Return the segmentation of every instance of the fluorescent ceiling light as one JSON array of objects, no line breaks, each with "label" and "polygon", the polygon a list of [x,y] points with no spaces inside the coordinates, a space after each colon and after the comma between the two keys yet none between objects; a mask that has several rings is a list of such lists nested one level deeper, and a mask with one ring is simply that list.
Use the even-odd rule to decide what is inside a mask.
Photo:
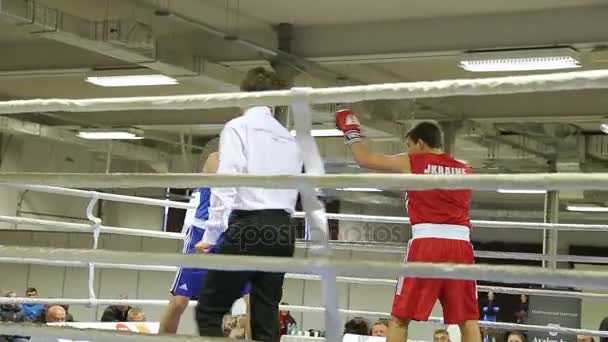
[{"label": "fluorescent ceiling light", "polygon": [[[316,137],[339,137],[343,136],[343,132],[337,129],[312,129],[311,132],[311,136]],[[290,132],[292,136],[296,136],[296,132],[295,130],[291,130]]]},{"label": "fluorescent ceiling light", "polygon": [[371,188],[339,188],[335,190],[344,191],[363,192],[379,192],[383,191],[381,189]]},{"label": "fluorescent ceiling light", "polygon": [[519,189],[498,189],[497,191],[498,193],[511,194],[545,194],[547,190],[539,190]]},{"label": "fluorescent ceiling light", "polygon": [[140,86],[170,85],[174,85],[178,83],[176,79],[166,76],[156,74],[158,75],[137,75],[115,76],[86,77],[86,82],[105,87],[117,87]]},{"label": "fluorescent ceiling light", "polygon": [[123,131],[79,131],[77,136],[84,139],[95,140],[138,140],[143,139],[143,137],[131,132]]},{"label": "fluorescent ceiling light", "polygon": [[465,70],[473,72],[498,72],[519,71],[542,70],[553,70],[579,68],[581,67],[579,61],[569,56],[552,56],[550,57],[522,58],[511,58],[476,60],[464,60],[459,63],[459,66]]},{"label": "fluorescent ceiling light", "polygon": [[568,211],[589,212],[608,212],[608,207],[590,206],[589,206],[568,205],[567,208]]},{"label": "fluorescent ceiling light", "polygon": [[600,129],[603,133],[608,134],[608,124],[604,123],[600,125]]}]

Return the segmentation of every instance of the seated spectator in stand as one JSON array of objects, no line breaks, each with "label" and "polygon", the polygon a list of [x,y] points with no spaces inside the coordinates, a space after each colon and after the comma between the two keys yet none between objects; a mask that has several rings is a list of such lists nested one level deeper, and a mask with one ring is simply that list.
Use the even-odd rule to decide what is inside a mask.
[{"label": "seated spectator in stand", "polygon": [[364,318],[360,317],[355,317],[347,322],[345,325],[344,330],[344,334],[351,334],[367,336],[369,335],[369,327],[368,323]]},{"label": "seated spectator in stand", "polygon": [[[128,311],[133,307],[126,305],[112,305],[107,308],[104,311],[101,318],[101,322],[127,322],[127,317]],[[128,296],[124,295],[120,295],[119,298],[122,299],[128,299]]]},{"label": "seated spectator in stand", "polygon": [[487,301],[486,305],[482,307],[483,316],[483,320],[485,321],[489,321],[496,322],[497,320],[497,315],[500,310],[499,306],[495,304],[495,300],[494,302],[495,297],[494,293],[490,291],[487,295]]},{"label": "seated spectator in stand", "polygon": [[65,321],[68,322],[75,322],[75,321],[72,315],[69,311],[69,305],[65,304],[60,305],[63,307],[66,313],[66,316]]},{"label": "seated spectator in stand", "polygon": [[[599,328],[600,331],[608,331],[608,317],[607,317],[602,320],[602,321]],[[600,342],[608,342],[608,337],[602,337],[601,339],[600,337]]]},{"label": "seated spectator in stand", "polygon": [[577,342],[595,342],[595,341],[594,337],[586,335],[577,335]]},{"label": "seated spectator in stand", "polygon": [[451,341],[449,333],[446,329],[438,329],[434,331],[433,338],[433,342],[449,342]]},{"label": "seated spectator in stand", "polygon": [[64,307],[60,305],[50,305],[45,312],[44,323],[61,323],[66,322],[66,311]]},{"label": "seated spectator in stand", "polygon": [[[0,307],[0,320],[3,322],[24,322],[25,318],[20,304],[2,304]],[[14,298],[16,297],[16,292],[10,291],[5,294],[5,297]]]},{"label": "seated spectator in stand", "polygon": [[527,338],[526,337],[522,332],[514,331],[512,332],[510,332],[507,337],[507,342],[527,342]]},{"label": "seated spectator in stand", "polygon": [[[0,321],[4,323],[7,322],[24,322],[25,320],[22,309],[20,304],[2,304],[0,307]],[[19,336],[14,336],[2,335],[0,338],[0,342],[27,342],[30,338]],[[9,297],[12,298],[16,297],[16,292],[10,291],[5,294],[5,297]]]},{"label": "seated spectator in stand", "polygon": [[246,315],[235,316],[230,314],[226,314],[223,319],[223,326],[224,336],[231,339],[245,339],[246,335],[246,331],[247,319]]},{"label": "seated spectator in stand", "polygon": [[388,326],[387,320],[381,319],[374,323],[372,326],[370,335],[373,336],[386,337]]},{"label": "seated spectator in stand", "polygon": [[525,321],[527,317],[528,311],[528,299],[527,295],[521,293],[520,298],[520,302],[517,309],[514,314],[514,315],[516,319],[516,323],[521,324],[525,324]]},{"label": "seated spectator in stand", "polygon": [[134,308],[129,309],[127,315],[127,321],[130,322],[145,322],[146,320],[145,314],[143,310],[142,309],[137,307],[132,307]]},{"label": "seated spectator in stand", "polygon": [[[45,309],[45,305],[43,304],[31,303],[33,304],[22,304],[22,308],[24,316],[26,321],[30,321],[30,322],[34,321],[41,316]],[[34,298],[38,297],[38,293],[36,288],[31,287],[26,290],[26,297],[30,298]]]},{"label": "seated spectator in stand", "polygon": [[[69,312],[69,305],[51,304],[47,304],[41,314],[35,318],[32,322],[37,323],[50,323],[71,322],[75,322],[72,316]],[[49,316],[52,321],[49,321]]]},{"label": "seated spectator in stand", "polygon": [[[294,318],[291,316],[290,311],[284,310],[280,310],[279,317],[279,332],[280,336],[285,335],[289,335],[290,333],[290,329],[292,330],[296,330],[297,328],[297,324]],[[282,302],[279,304],[284,305],[290,305],[286,302]]]}]

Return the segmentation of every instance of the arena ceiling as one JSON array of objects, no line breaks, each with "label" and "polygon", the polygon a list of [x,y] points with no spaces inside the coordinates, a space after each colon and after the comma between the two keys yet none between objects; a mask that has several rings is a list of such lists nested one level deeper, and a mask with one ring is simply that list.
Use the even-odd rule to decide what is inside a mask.
[{"label": "arena ceiling", "polygon": [[[538,0],[534,1],[474,0],[447,2],[440,0],[330,0],[314,3],[304,0],[205,0],[3,0],[0,4],[0,95],[3,99],[112,97],[206,93],[235,90],[239,79],[249,67],[278,62],[284,73],[295,77],[295,84],[317,86],[483,77],[522,73],[471,73],[460,68],[457,63],[468,53],[482,51],[499,52],[534,49],[568,51],[580,61],[583,70],[608,68],[608,34],[605,28],[608,6],[604,0]],[[605,121],[608,98],[606,90],[593,90],[520,95],[448,98],[428,100],[368,103],[358,107],[364,114],[366,127],[378,148],[392,151],[399,146],[400,137],[413,121],[429,119],[455,123],[455,155],[473,164],[479,172],[536,172],[558,170],[605,170],[608,141],[598,128]],[[142,129],[146,138],[138,146],[150,164],[161,162],[179,153],[185,136],[194,151],[200,151],[207,141],[217,135],[224,123],[239,114],[236,108],[208,111],[143,111],[96,113],[34,113],[3,117],[3,130],[10,133],[35,134],[37,127],[51,128],[45,138],[79,143],[68,136],[81,127],[132,127]],[[161,73],[178,78],[179,85],[158,87],[104,88],[84,82],[86,76]],[[348,164],[345,149],[326,147],[325,157],[335,165]],[[332,127],[331,108],[320,108],[315,120],[318,127]],[[340,144],[337,139],[320,139],[320,145]],[[276,54],[280,44],[288,53]],[[88,144],[82,144],[86,148],[103,151]],[[130,152],[117,157],[130,158]],[[30,129],[19,128],[25,122]]]}]

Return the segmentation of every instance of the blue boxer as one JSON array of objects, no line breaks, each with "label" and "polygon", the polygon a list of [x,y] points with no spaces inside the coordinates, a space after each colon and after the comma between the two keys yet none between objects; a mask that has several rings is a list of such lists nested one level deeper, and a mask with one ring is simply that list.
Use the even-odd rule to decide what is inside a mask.
[{"label": "blue boxer", "polygon": [[[184,226],[185,230],[183,254],[193,254],[197,252],[195,246],[203,237],[205,230],[202,226],[204,226],[204,222],[208,220],[211,192],[210,188],[200,188],[193,198],[193,202],[198,200],[198,206],[193,216],[191,212],[187,212]],[[197,300],[208,271],[207,269],[191,268],[179,268],[176,274],[174,282],[170,292],[174,295],[187,297],[193,300]],[[248,283],[242,293],[244,295],[251,293],[251,284]],[[221,242],[222,238],[221,236],[217,243],[212,250],[212,253],[216,253],[217,249]]]}]

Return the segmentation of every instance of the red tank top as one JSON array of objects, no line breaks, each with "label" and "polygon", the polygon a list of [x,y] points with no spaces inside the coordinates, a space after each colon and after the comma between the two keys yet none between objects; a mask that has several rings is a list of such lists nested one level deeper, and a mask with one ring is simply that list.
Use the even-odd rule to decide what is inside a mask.
[{"label": "red tank top", "polygon": [[[406,195],[408,212],[412,225],[422,223],[447,224],[459,225],[471,227],[469,214],[472,190],[426,190],[424,191],[408,191]],[[450,156],[446,154],[420,153],[409,155],[412,174],[462,175],[463,174],[472,174],[472,170],[469,166],[454,159]]]}]

